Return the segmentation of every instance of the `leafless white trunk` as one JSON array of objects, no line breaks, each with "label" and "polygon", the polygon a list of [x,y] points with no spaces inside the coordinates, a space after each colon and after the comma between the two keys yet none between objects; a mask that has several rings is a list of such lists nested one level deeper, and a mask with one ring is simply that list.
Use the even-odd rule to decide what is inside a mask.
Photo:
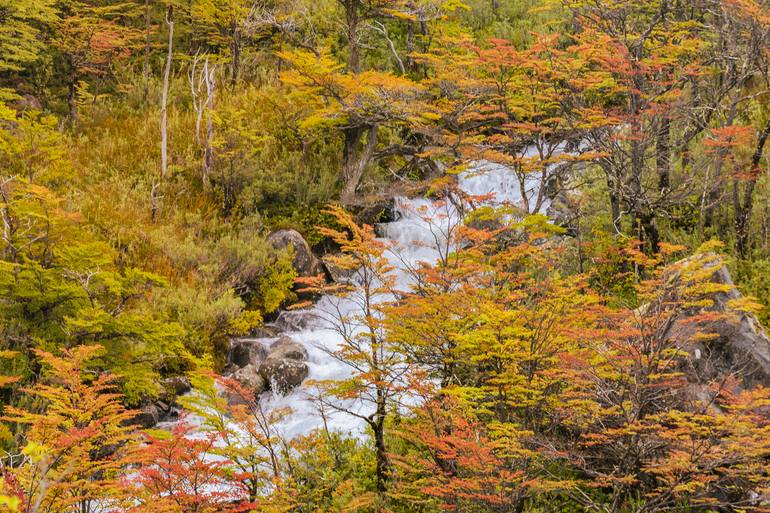
[{"label": "leafless white trunk", "polygon": [[[215,77],[216,66],[210,66],[208,56],[204,61],[203,68],[198,72],[199,57],[195,55],[189,77],[190,81],[193,104],[196,114],[195,136],[197,144],[203,149],[202,178],[203,187],[207,189],[213,163],[213,151],[212,147],[214,131],[213,124],[213,112],[216,82]],[[206,115],[206,131],[205,138],[201,138],[201,126],[204,114]],[[205,86],[205,97],[202,95]]]},{"label": "leafless white trunk", "polygon": [[206,77],[206,90],[207,96],[206,101],[207,123],[207,128],[204,151],[203,171],[203,175],[202,179],[204,188],[208,187],[211,170],[213,162],[213,151],[212,147],[214,131],[213,126],[213,116],[215,85],[215,67],[209,68],[207,59],[204,70]]},{"label": "leafless white trunk", "polygon": [[167,148],[168,137],[167,132],[167,107],[168,93],[172,62],[173,40],[174,25],[173,18],[173,8],[169,6],[166,16],[166,23],[168,27],[168,50],[164,74],[164,79],[162,96],[161,127],[161,181],[166,179],[168,163]]},{"label": "leafless white trunk", "polygon": [[144,6],[145,30],[145,43],[143,69],[143,98],[145,102],[147,101],[149,92],[150,54],[151,44],[151,31],[150,8],[150,0],[145,0]]}]

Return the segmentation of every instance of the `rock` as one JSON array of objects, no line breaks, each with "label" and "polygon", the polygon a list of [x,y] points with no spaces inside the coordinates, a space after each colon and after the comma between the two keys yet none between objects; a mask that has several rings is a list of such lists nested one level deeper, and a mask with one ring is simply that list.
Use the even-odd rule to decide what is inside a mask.
[{"label": "rock", "polygon": [[131,423],[140,427],[141,428],[150,428],[156,425],[162,419],[162,411],[154,404],[150,404],[141,408],[138,414],[133,418]]},{"label": "rock", "polygon": [[243,405],[247,405],[250,403],[242,395],[236,394],[227,394],[226,397],[228,407],[240,406]]},{"label": "rock", "polygon": [[[703,310],[697,308],[687,312],[669,329],[666,336],[673,337],[686,343],[686,348],[690,353],[687,372],[690,381],[698,385],[712,381],[734,373],[741,378],[740,388],[750,388],[758,384],[770,386],[770,340],[754,314],[736,311],[731,307],[730,302],[742,297],[741,293],[735,288],[727,268],[717,255],[711,254],[682,260],[678,264],[686,266],[691,262],[706,269],[714,269],[709,282],[730,286],[728,291],[714,293],[711,297],[714,303],[706,311],[720,314],[716,319],[697,323],[687,321]],[[692,343],[692,339],[699,333],[707,333],[714,337]],[[681,278],[676,274],[668,277],[668,283],[675,283]]]},{"label": "rock", "polygon": [[333,257],[339,255],[324,255],[321,259],[326,270],[329,276],[333,282],[341,284],[350,284],[358,269],[346,269],[334,264]]},{"label": "rock", "polygon": [[363,196],[359,195],[357,203],[347,205],[348,210],[352,213],[356,221],[360,224],[365,224],[374,226],[376,232],[379,225],[396,221],[401,217],[395,206],[395,196],[400,194],[389,191],[385,194],[379,195],[371,195]]},{"label": "rock", "polygon": [[279,331],[285,332],[294,331],[300,331],[309,328],[317,319],[317,315],[311,310],[305,309],[303,310],[287,310],[281,311],[277,318],[272,324]]},{"label": "rock", "polygon": [[284,335],[271,345],[266,359],[259,367],[259,374],[274,390],[280,393],[284,393],[297,386],[307,377],[309,369],[304,362],[309,357],[306,349],[301,344]]},{"label": "rock", "polygon": [[254,365],[248,365],[239,369],[230,376],[242,385],[252,390],[257,395],[263,392],[267,387],[267,383],[263,377],[260,374],[258,366]]},{"label": "rock", "polygon": [[300,361],[305,361],[308,357],[308,353],[304,346],[295,341],[286,335],[282,335],[278,340],[271,345],[266,359],[288,359]]},{"label": "rock", "polygon": [[170,412],[171,408],[170,404],[167,403],[159,400],[154,403],[155,406],[162,416]]},{"label": "rock", "polygon": [[268,358],[259,366],[259,374],[265,379],[272,389],[278,393],[284,394],[301,383],[307,377],[309,370],[306,364],[300,361],[284,358]]},{"label": "rock", "polygon": [[228,363],[235,367],[240,368],[250,365],[258,366],[267,356],[267,350],[265,346],[259,339],[241,338],[231,340],[231,346],[228,358]]},{"label": "rock", "polygon": [[300,277],[312,277],[323,273],[323,269],[321,261],[312,253],[310,247],[300,233],[295,230],[286,229],[279,230],[269,235],[267,239],[275,249],[285,249],[290,246],[293,248],[293,266]]},{"label": "rock", "polygon": [[270,326],[265,325],[254,329],[251,333],[251,338],[275,338],[278,334],[277,330]]},{"label": "rock", "polygon": [[186,376],[172,376],[174,377],[164,378],[161,382],[165,389],[174,395],[177,396],[181,395],[190,391],[192,387],[189,380]]},{"label": "rock", "polygon": [[582,214],[580,206],[581,197],[577,193],[562,191],[552,198],[548,207],[546,210],[546,214],[553,224],[561,227],[566,230],[565,234],[571,237],[578,236],[578,222]]}]

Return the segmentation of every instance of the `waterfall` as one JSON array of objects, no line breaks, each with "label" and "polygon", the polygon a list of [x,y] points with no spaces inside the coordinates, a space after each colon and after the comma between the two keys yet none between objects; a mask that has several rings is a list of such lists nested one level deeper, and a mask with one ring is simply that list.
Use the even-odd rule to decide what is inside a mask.
[{"label": "waterfall", "polygon": [[[357,306],[350,298],[335,296],[323,296],[309,309],[282,312],[273,325],[276,330],[304,346],[307,350],[309,374],[304,383],[284,395],[270,391],[264,393],[260,399],[264,412],[287,411],[273,427],[276,433],[286,439],[294,438],[326,425],[328,429],[356,436],[363,434],[367,426],[363,420],[347,413],[326,411],[324,416],[319,414],[318,406],[312,399],[318,390],[311,384],[315,381],[342,380],[351,376],[352,370],[347,364],[336,359],[331,353],[338,349],[343,340],[328,315],[332,311],[338,316],[354,315]],[[461,215],[451,201],[422,198],[395,197],[394,202],[394,221],[378,225],[376,229],[381,241],[387,245],[386,257],[392,266],[397,290],[407,291],[412,283],[412,271],[422,263],[433,264],[439,257],[457,248],[451,247],[451,232],[462,222]],[[458,186],[465,194],[486,198],[485,202],[492,206],[505,205],[522,207],[521,187],[509,168],[489,163],[479,163],[458,176]],[[362,402],[348,401],[344,404],[345,409],[363,415],[370,414],[374,406]],[[524,193],[531,197],[537,193],[539,181],[527,181]],[[268,346],[276,339],[265,338],[256,340]],[[378,299],[387,302],[396,298],[388,294]],[[196,419],[187,417],[186,422],[196,423]],[[165,428],[172,423],[164,423]]]},{"label": "waterfall", "polygon": [[[262,398],[264,408],[269,411],[279,408],[291,409],[291,413],[283,417],[275,427],[278,433],[289,438],[308,433],[314,429],[322,427],[324,422],[315,404],[311,399],[316,391],[310,383],[315,380],[340,380],[349,377],[353,369],[330,355],[343,341],[328,319],[330,310],[343,315],[353,314],[356,307],[352,301],[339,296],[324,296],[312,307],[304,311],[284,312],[276,322],[277,328],[290,337],[305,346],[308,352],[309,375],[305,383],[284,396],[268,391]],[[397,290],[407,291],[412,281],[411,271],[423,263],[433,264],[445,251],[456,249],[451,247],[451,231],[461,223],[460,214],[451,202],[421,198],[396,197],[394,204],[394,221],[376,226],[380,240],[390,248],[385,255],[394,269]],[[520,185],[511,175],[511,170],[499,165],[481,163],[458,176],[458,185],[466,194],[489,197],[488,204],[521,206]],[[355,435],[362,433],[366,427],[363,421],[343,412],[326,412],[325,421],[329,429]],[[345,408],[360,414],[370,414],[373,407],[367,404],[356,404],[350,401],[345,404]],[[537,181],[527,182],[526,195],[537,194]],[[383,302],[393,297],[382,297]]]}]

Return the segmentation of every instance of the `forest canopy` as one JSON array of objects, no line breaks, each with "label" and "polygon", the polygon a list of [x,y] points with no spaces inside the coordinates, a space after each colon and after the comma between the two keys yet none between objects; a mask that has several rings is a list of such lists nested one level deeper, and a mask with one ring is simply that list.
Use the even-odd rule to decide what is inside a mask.
[{"label": "forest canopy", "polygon": [[770,512],[770,340],[765,333],[770,312],[770,1],[760,0],[0,0],[0,511],[32,513],[376,512]]}]

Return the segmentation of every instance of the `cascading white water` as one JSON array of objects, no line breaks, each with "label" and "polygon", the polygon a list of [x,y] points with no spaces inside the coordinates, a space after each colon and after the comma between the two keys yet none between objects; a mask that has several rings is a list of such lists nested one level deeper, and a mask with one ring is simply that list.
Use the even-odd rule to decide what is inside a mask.
[{"label": "cascading white water", "polygon": [[[363,420],[347,413],[331,411],[327,407],[322,417],[313,398],[318,395],[313,381],[342,380],[351,376],[352,368],[331,355],[344,341],[335,328],[341,317],[356,315],[357,304],[350,298],[324,295],[314,306],[306,310],[283,312],[274,324],[281,333],[302,344],[307,349],[309,374],[305,382],[285,395],[269,392],[264,393],[260,399],[264,413],[286,411],[272,427],[275,433],[285,439],[291,439],[327,425],[328,429],[356,436],[364,433],[366,426]],[[396,197],[394,201],[394,221],[378,225],[377,233],[389,249],[384,253],[392,266],[397,290],[406,292],[412,284],[413,271],[422,263],[433,264],[439,257],[451,251],[451,231],[461,223],[460,214],[451,202],[433,199]],[[540,182],[536,180],[526,180],[524,192],[509,168],[496,164],[481,162],[458,176],[458,186],[466,194],[477,197],[486,197],[485,203],[494,206],[504,205],[522,208],[522,191],[530,200],[538,193]],[[373,410],[372,405],[361,402],[336,403],[351,412],[367,415]],[[186,416],[184,422],[195,425],[201,421],[194,416]],[[253,339],[269,346],[276,338]],[[171,428],[176,422],[163,422],[159,427]],[[384,294],[380,301],[390,301],[394,296]]]},{"label": "cascading white water", "polygon": [[[355,315],[356,304],[351,300],[334,296],[324,296],[309,310],[298,312],[286,312],[278,322],[284,333],[305,346],[308,352],[309,375],[305,383],[284,396],[268,392],[262,398],[264,408],[268,411],[284,408],[292,410],[278,422],[275,428],[280,435],[289,438],[308,433],[323,426],[324,418],[328,429],[354,434],[362,433],[365,428],[363,421],[349,414],[327,411],[324,417],[320,415],[316,405],[311,399],[317,391],[311,384],[314,380],[340,380],[351,376],[352,368],[330,355],[343,341],[328,319],[330,310],[337,316]],[[378,233],[390,249],[385,254],[394,268],[397,289],[407,291],[411,283],[410,269],[414,269],[422,262],[432,264],[445,252],[451,230],[460,223],[459,214],[450,202],[419,198],[411,199],[400,197],[395,199],[395,221],[378,226]],[[498,165],[482,164],[458,176],[459,187],[466,193],[476,196],[490,196],[489,204],[521,206],[521,194],[519,184],[511,175],[511,170]],[[371,414],[372,405],[347,403],[344,408],[362,414]],[[537,193],[537,183],[526,183],[528,195]],[[268,344],[273,339],[264,339]]]}]

